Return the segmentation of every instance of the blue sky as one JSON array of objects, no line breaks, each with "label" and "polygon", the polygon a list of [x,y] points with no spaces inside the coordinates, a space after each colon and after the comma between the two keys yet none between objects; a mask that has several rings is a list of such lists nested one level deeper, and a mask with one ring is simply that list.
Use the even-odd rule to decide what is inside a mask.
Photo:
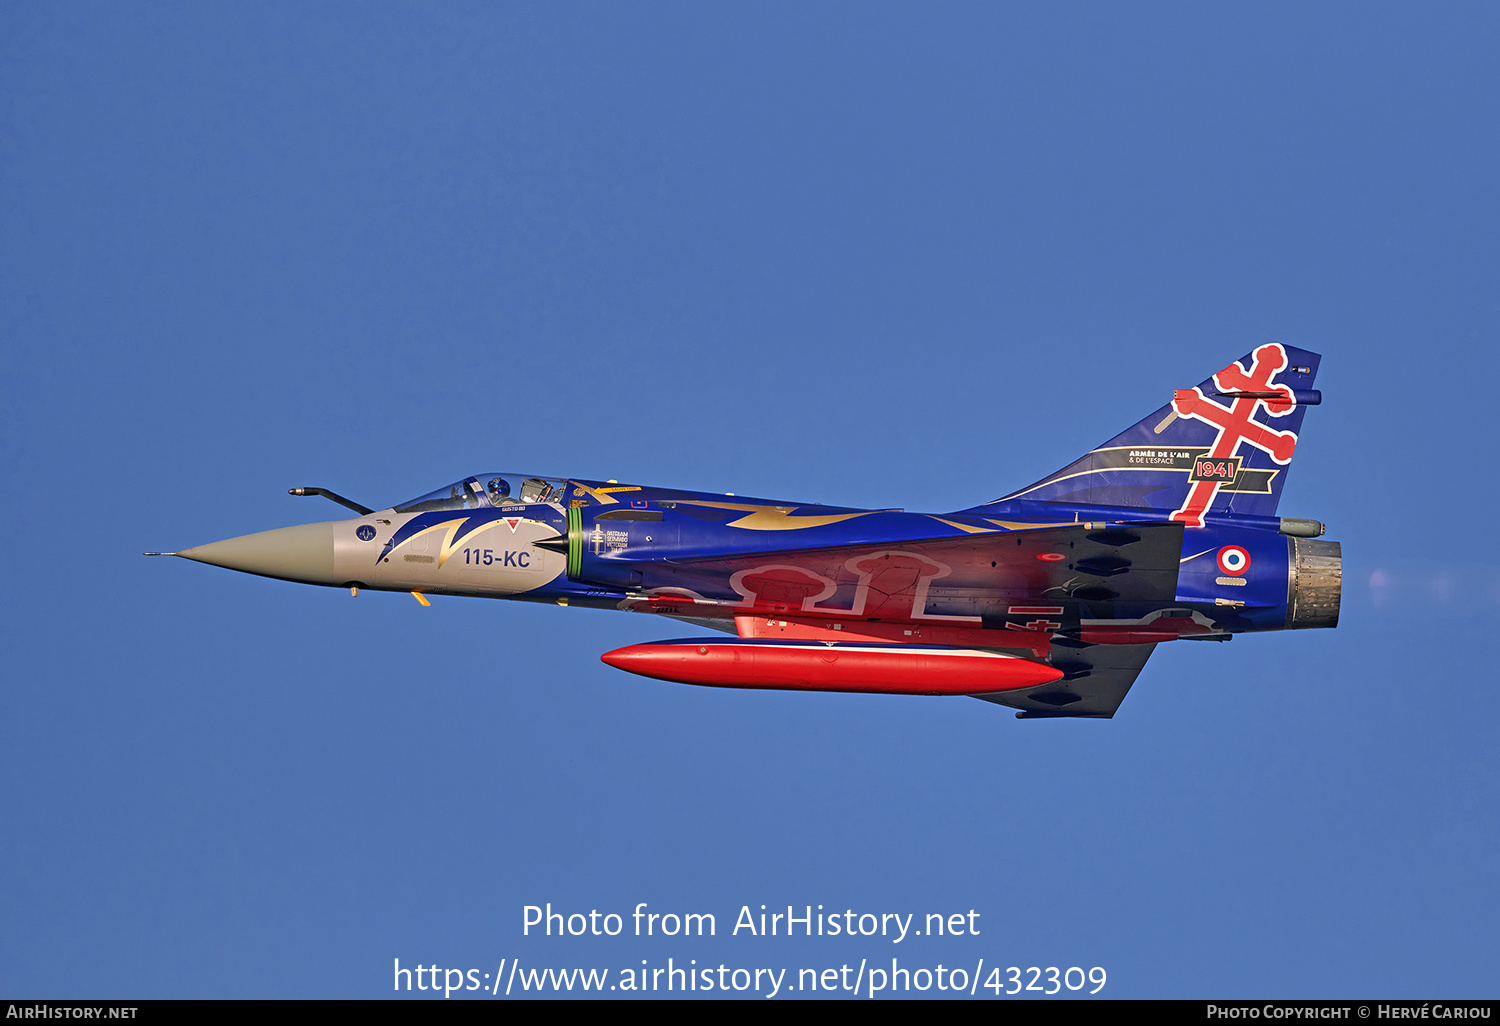
[{"label": "blue sky", "polygon": [[[1486,645],[1498,626],[1500,558],[1488,552],[1500,174],[1494,6],[1370,4],[824,5],[9,4],[0,9],[0,318],[5,524],[0,771],[0,993],[20,997],[383,997],[401,965],[634,968],[640,961],[815,968],[900,957],[903,965],[1104,966],[1110,997],[1495,997],[1498,676]],[[651,682],[604,667],[599,652],[684,631],[644,616],[470,600],[344,594],[141,555],[339,514],[286,488],[318,484],[381,507],[479,470],[512,469],[855,505],[946,511],[996,497],[1063,465],[1257,344],[1274,339],[1322,353],[1323,406],[1310,412],[1281,513],[1323,519],[1346,556],[1340,628],[1159,649],[1113,722],[1025,722],[975,700],[732,692]],[[889,941],[727,936],[742,904],[883,913],[980,912],[981,935]],[[524,905],[715,913],[718,937],[523,938]]]}]

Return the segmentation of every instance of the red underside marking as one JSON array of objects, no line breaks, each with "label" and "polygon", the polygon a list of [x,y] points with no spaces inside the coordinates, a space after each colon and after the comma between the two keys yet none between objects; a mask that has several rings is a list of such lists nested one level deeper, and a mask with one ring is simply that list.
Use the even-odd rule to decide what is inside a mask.
[{"label": "red underside marking", "polygon": [[[736,615],[734,619],[739,637],[749,639],[805,640],[850,643],[868,642],[1028,650],[1039,660],[1048,656],[1051,646],[1052,631],[1015,629],[1006,630],[907,622],[839,621],[821,618],[769,618],[764,615]],[[1187,617],[1160,618],[1144,625],[1083,626],[1079,640],[1090,644],[1113,645],[1156,644],[1212,631]],[[682,604],[663,597],[651,600],[653,608],[686,612]]]},{"label": "red underside marking", "polygon": [[1022,659],[974,653],[945,654],[922,648],[899,652],[876,652],[826,648],[797,648],[709,643],[702,645],[636,645],[609,652],[600,657],[606,664],[641,675],[680,683],[724,687],[922,695],[960,695],[1006,691],[1035,686],[1062,678],[1062,672],[1046,665]]},{"label": "red underside marking", "polygon": [[[1044,658],[1050,650],[1051,631],[1005,630],[925,624],[858,621],[834,621],[804,618],[769,619],[764,616],[737,616],[734,623],[741,638],[822,641],[903,643],[968,647],[1019,649],[1030,650],[1038,658]],[[841,623],[841,629],[833,629],[834,622]]]},{"label": "red underside marking", "polygon": [[643,599],[639,598],[631,600],[636,606],[643,606],[653,610],[695,605],[695,599],[690,596],[667,593],[655,595]]},{"label": "red underside marking", "polygon": [[1211,633],[1210,629],[1186,617],[1160,618],[1145,625],[1082,627],[1080,640],[1092,644],[1117,645],[1154,644],[1174,640],[1186,636]]}]

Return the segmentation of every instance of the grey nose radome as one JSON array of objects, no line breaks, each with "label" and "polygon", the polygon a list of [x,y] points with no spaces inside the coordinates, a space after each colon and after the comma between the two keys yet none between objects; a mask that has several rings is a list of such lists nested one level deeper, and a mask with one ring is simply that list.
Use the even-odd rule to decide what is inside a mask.
[{"label": "grey nose radome", "polygon": [[208,564],[253,574],[303,583],[330,585],[340,583],[334,579],[334,550],[332,521],[283,528],[228,539],[177,552],[179,556]]}]

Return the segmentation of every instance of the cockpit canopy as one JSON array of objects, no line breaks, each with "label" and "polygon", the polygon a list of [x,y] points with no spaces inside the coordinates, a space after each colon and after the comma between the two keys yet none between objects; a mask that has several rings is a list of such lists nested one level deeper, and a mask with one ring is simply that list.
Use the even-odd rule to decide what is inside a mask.
[{"label": "cockpit canopy", "polygon": [[468,477],[394,507],[396,513],[412,513],[453,509],[466,509],[547,503],[561,504],[566,487],[566,480],[523,475],[518,473],[498,472]]}]

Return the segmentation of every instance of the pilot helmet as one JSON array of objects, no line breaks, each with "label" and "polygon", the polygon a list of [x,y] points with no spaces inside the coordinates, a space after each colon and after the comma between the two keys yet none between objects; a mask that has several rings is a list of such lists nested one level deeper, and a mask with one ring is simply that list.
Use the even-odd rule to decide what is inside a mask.
[{"label": "pilot helmet", "polygon": [[489,481],[487,486],[491,503],[498,504],[504,501],[509,501],[510,486],[505,479],[497,477]]}]

